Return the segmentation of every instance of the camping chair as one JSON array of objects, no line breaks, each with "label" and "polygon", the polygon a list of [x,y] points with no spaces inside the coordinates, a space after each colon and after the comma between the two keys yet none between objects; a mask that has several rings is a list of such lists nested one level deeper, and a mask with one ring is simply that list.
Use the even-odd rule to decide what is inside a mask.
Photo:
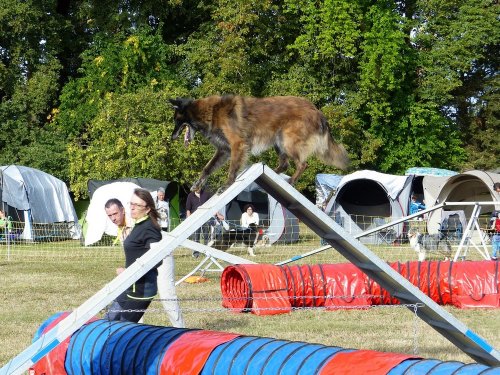
[{"label": "camping chair", "polygon": [[458,242],[462,238],[463,230],[463,225],[460,218],[460,214],[457,210],[457,212],[453,213],[448,216],[445,216],[442,221],[440,227],[439,232],[443,238],[449,241],[454,242]]},{"label": "camping chair", "polygon": [[[392,227],[388,227],[382,229],[377,232],[377,244],[389,244],[387,245],[393,244],[397,236],[396,233]],[[379,227],[384,225],[387,224],[386,219],[381,217],[376,217],[373,219],[373,223],[374,227]]]}]

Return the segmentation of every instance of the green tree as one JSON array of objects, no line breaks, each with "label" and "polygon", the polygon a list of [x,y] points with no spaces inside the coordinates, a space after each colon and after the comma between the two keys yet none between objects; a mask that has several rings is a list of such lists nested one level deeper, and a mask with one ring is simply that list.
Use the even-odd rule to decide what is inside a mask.
[{"label": "green tree", "polygon": [[96,36],[94,45],[83,53],[82,58],[83,62],[79,72],[79,77],[72,79],[64,86],[60,98],[59,112],[56,123],[70,137],[77,137],[85,133],[86,127],[99,112],[102,100],[110,93],[120,93],[133,92],[145,86],[152,86],[158,91],[163,90],[167,84],[178,79],[169,66],[169,61],[174,55],[172,49],[163,43],[160,33],[153,33],[149,28],[141,28],[132,34],[120,33],[114,35],[110,38],[105,35]]},{"label": "green tree", "polygon": [[55,3],[51,2],[33,1],[22,2],[10,0],[0,0],[0,44],[1,48],[0,59],[0,151],[0,164],[22,164],[42,169],[63,179],[67,177],[64,148],[64,138],[50,128],[51,111],[57,99],[60,79],[61,65],[56,57],[60,50],[58,32],[64,24],[57,13]]},{"label": "green tree", "polygon": [[414,41],[418,54],[417,60],[419,85],[414,91],[419,100],[431,103],[438,108],[440,112],[460,138],[463,146],[467,151],[467,162],[464,157],[450,165],[459,169],[482,168],[493,168],[498,166],[498,135],[498,116],[494,116],[498,107],[498,83],[500,27],[498,16],[500,9],[498,2],[488,0],[474,1],[470,0],[462,1],[449,0],[441,1],[432,1],[418,2],[418,10],[415,14],[418,21]]},{"label": "green tree", "polygon": [[[172,110],[165,99],[176,96],[195,97],[228,93],[257,96],[278,95],[295,95],[307,97],[323,110],[331,125],[332,135],[346,145],[353,161],[352,169],[368,168],[397,174],[412,166],[433,166],[459,170],[467,168],[496,168],[498,164],[498,118],[499,4],[492,0],[410,0],[406,2],[329,0],[306,2],[295,0],[207,0],[168,0],[159,7],[157,1],[35,0],[0,0],[0,163],[21,163],[42,169],[71,182],[78,195],[85,194],[87,178],[112,178],[132,174],[171,179],[190,184],[214,151],[201,136],[187,150],[168,143]],[[339,172],[310,159],[308,170],[297,187],[311,193],[315,174],[321,172]],[[276,155],[271,150],[259,159],[275,166]],[[216,186],[225,170],[221,170],[209,181]],[[122,135],[131,129],[141,135],[140,139]],[[113,150],[113,128],[119,135]],[[141,122],[151,135],[139,131]],[[158,146],[157,137],[168,142]],[[157,157],[150,152],[159,148]]]},{"label": "green tree", "polygon": [[158,92],[149,86],[132,93],[108,94],[101,104],[99,113],[91,120],[82,139],[75,140],[69,147],[71,187],[77,198],[86,196],[88,179],[112,179],[126,176],[133,177],[149,177],[185,183],[191,183],[202,167],[198,153],[208,151],[199,146],[196,152],[191,149],[185,149],[180,142],[172,144],[170,137],[173,127],[172,111],[167,102],[175,88]]}]

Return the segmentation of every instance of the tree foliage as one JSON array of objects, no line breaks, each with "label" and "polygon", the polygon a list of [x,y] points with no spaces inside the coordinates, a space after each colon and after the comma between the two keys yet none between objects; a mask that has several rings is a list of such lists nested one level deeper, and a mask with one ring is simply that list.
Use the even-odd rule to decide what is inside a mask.
[{"label": "tree foliage", "polygon": [[[213,147],[199,137],[188,149],[169,140],[172,124],[172,110],[167,102],[170,97],[197,97],[226,93],[257,96],[294,95],[308,97],[326,114],[335,138],[346,145],[353,160],[352,169],[368,168],[391,173],[400,173],[411,166],[429,166],[460,170],[475,168],[498,169],[499,43],[499,4],[492,0],[410,0],[406,1],[322,0],[311,2],[295,0],[168,0],[159,7],[157,1],[83,0],[72,1],[54,0],[0,0],[0,164],[20,163],[42,169],[67,181],[77,197],[85,196],[87,179],[132,176],[163,178],[190,184],[213,153]],[[311,193],[315,173],[339,172],[310,159],[308,170],[297,186],[301,191]],[[273,166],[276,162],[276,155],[270,151],[259,158]],[[209,182],[218,186],[224,172],[220,171]]]}]

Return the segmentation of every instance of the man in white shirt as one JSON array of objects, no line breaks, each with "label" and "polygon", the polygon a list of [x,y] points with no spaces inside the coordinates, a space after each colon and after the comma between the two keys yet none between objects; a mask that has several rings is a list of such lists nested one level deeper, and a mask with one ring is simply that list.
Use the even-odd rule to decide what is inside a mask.
[{"label": "man in white shirt", "polygon": [[160,218],[159,223],[163,231],[169,231],[169,205],[168,201],[165,201],[165,189],[161,187],[157,190],[156,208],[160,216]]}]

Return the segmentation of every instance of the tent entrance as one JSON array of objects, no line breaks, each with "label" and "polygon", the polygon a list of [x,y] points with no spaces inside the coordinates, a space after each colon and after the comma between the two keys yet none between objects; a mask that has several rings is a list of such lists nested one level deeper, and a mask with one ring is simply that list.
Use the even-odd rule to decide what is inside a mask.
[{"label": "tent entrance", "polygon": [[372,220],[367,219],[367,217],[391,217],[391,203],[385,189],[378,183],[372,180],[364,179],[351,181],[342,187],[338,193],[335,203],[334,211],[341,207],[362,230],[366,230],[372,224]]},{"label": "tent entrance", "polygon": [[267,193],[257,190],[252,191],[245,191],[241,193],[232,201],[226,206],[226,220],[235,224],[239,224],[245,205],[250,204],[254,206],[256,212],[258,213],[260,222],[265,226],[269,226],[269,202]]}]

